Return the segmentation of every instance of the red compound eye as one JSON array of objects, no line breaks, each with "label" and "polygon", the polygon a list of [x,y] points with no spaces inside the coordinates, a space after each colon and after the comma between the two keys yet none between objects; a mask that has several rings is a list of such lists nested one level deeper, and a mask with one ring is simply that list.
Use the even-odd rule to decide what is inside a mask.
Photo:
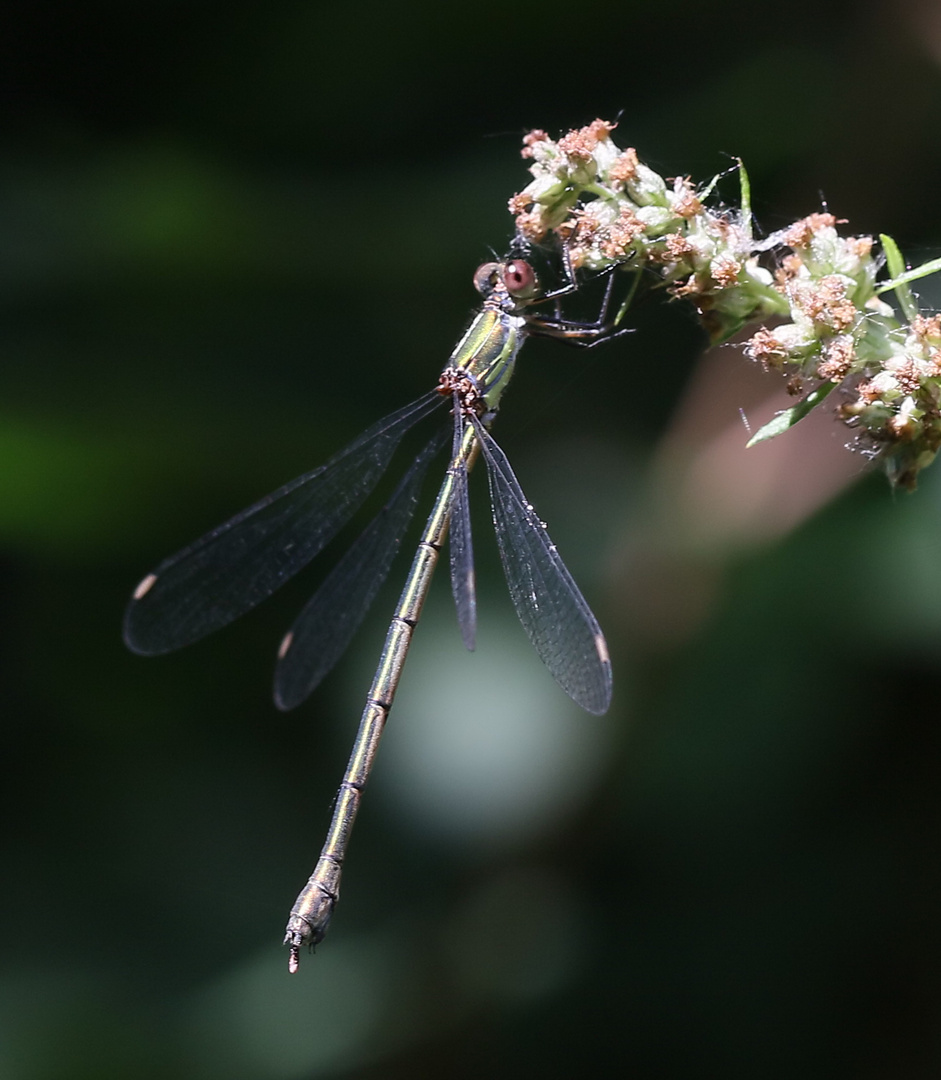
[{"label": "red compound eye", "polygon": [[520,259],[514,259],[505,264],[502,275],[504,284],[509,294],[515,298],[526,299],[534,295],[537,290],[537,282],[535,272],[529,263]]}]

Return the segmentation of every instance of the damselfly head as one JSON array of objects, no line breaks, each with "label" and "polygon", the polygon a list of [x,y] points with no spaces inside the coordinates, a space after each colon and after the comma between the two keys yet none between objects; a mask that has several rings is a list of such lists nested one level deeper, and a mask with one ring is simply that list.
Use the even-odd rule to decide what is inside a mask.
[{"label": "damselfly head", "polygon": [[522,259],[516,258],[501,262],[488,262],[478,267],[474,275],[474,286],[479,293],[486,298],[499,288],[504,289],[508,297],[515,301],[527,301],[535,297],[539,291],[539,284],[534,270],[530,263]]},{"label": "damselfly head", "polygon": [[492,292],[500,279],[500,272],[502,264],[495,262],[488,262],[479,266],[475,272],[473,280],[475,289],[484,297],[489,296]]}]

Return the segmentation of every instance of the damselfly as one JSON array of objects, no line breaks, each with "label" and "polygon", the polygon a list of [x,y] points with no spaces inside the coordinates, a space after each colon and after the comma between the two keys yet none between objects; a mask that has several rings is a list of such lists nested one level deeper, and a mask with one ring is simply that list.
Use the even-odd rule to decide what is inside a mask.
[{"label": "damselfly", "polygon": [[[416,457],[384,506],[327,577],[280,644],[273,690],[278,707],[290,709],[306,698],[343,653],[386,576],[419,497],[422,479],[431,460],[450,441],[450,462],[419,543],[388,632],[320,858],[290,914],[284,942],[290,946],[290,971],[297,971],[301,947],[321,942],[338,898],[341,871],[351,831],[408,650],[449,525],[451,582],[463,642],[473,650],[476,630],[476,602],[467,477],[476,456],[482,453],[488,473],[494,525],[509,591],[523,627],[550,672],[575,702],[594,714],[606,712],[611,697],[611,667],[605,640],[596,620],[489,431],[522,344],[528,335],[550,335],[587,346],[621,332],[606,318],[614,275],[609,279],[600,316],[595,323],[568,322],[559,315],[558,298],[576,289],[566,258],[567,285],[543,295],[530,262],[514,257],[480,266],[473,281],[483,300],[479,311],[449,359],[434,390],[376,423],[325,465],[290,482],[165,561],[139,583],[127,610],[123,637],[133,652],[149,655],[167,652],[202,638],[254,607],[310,562],[352,516],[378,482],[407,431],[449,402],[453,420],[436,432]],[[555,299],[555,318],[537,315],[532,305]]]}]

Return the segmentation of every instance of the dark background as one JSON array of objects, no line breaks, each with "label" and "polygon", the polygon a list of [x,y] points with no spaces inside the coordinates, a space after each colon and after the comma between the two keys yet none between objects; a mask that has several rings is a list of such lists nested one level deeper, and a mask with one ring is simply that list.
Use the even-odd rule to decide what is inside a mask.
[{"label": "dark background", "polygon": [[635,334],[586,355],[538,341],[527,347],[495,432],[608,633],[615,666],[615,703],[604,721],[577,712],[533,657],[509,606],[488,526],[483,476],[474,478],[482,610],[478,655],[463,653],[443,580],[436,581],[355,837],[340,904],[326,944],[290,979],[279,940],[288,909],[314,862],[404,562],[345,661],[305,707],[280,715],[269,701],[273,652],[318,571],[217,637],[170,657],[145,661],[123,650],[119,624],[130,587],[163,557],[281,482],[318,464],[364,427],[430,386],[472,310],[471,272],[510,238],[506,199],[528,181],[518,139],[531,126],[553,132],[622,113],[615,137],[663,173],[706,180],[740,154],[750,170],[757,218],[770,231],[825,204],[857,233],[890,232],[914,263],[941,249],[941,22],[931,1],[864,3],[557,4],[49,3],[19,0],[0,15],[0,647],[3,747],[0,919],[0,1073],[6,1080],[544,1076],[933,1078],[941,1067],[940,829],[941,481],[929,472],[916,495],[893,494],[831,419],[749,452],[738,409],[760,421],[785,403],[780,386],[730,349],[698,368],[702,341],[683,306],[642,306]]}]

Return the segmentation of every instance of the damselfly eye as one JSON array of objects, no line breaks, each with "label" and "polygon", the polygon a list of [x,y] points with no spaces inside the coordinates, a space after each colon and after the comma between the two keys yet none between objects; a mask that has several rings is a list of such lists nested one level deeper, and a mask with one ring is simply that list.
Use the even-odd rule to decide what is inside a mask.
[{"label": "damselfly eye", "polygon": [[521,299],[527,299],[535,295],[537,288],[537,282],[535,272],[529,263],[520,259],[514,259],[505,264],[502,275],[504,284],[511,296]]},{"label": "damselfly eye", "polygon": [[482,295],[486,296],[490,294],[496,284],[501,265],[493,261],[479,266],[475,272],[473,280],[475,289]]}]

